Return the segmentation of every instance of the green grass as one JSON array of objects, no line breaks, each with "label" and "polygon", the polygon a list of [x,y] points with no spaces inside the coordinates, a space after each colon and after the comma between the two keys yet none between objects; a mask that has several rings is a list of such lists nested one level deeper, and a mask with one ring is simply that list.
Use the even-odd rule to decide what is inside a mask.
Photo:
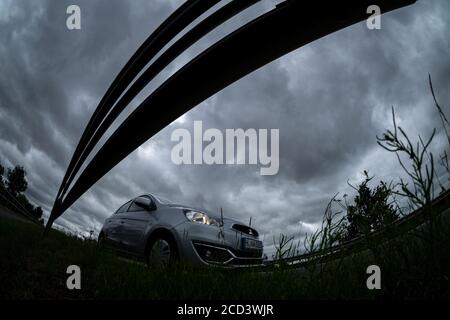
[{"label": "green grass", "polygon": [[[10,219],[0,218],[0,284],[0,299],[188,299],[192,300],[199,299],[383,299],[450,298],[450,240],[448,228],[435,235],[433,251],[420,235],[410,234],[381,245],[325,263],[307,267],[299,271],[286,270],[282,268],[263,273],[192,268],[179,266],[166,270],[153,270],[142,264],[126,260],[99,248],[95,243],[76,239],[53,230],[47,239],[42,237],[43,230],[40,226]],[[366,286],[366,267],[371,264],[379,264],[382,274],[382,290],[368,290]],[[67,267],[73,264],[81,267],[81,290],[70,290],[66,289]]]}]

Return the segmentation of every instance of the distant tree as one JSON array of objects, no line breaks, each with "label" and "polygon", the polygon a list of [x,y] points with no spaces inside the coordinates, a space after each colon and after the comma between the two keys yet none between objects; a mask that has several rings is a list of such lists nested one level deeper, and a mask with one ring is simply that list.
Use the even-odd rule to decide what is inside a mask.
[{"label": "distant tree", "polygon": [[372,189],[368,185],[373,178],[374,177],[369,177],[368,173],[364,170],[365,180],[357,187],[353,187],[357,190],[357,194],[354,200],[354,204],[347,206],[347,213],[346,238],[351,239],[374,231],[383,228],[399,218],[400,214],[393,200],[394,191],[392,189],[391,185],[387,185],[385,182],[381,181],[379,185]]},{"label": "distant tree", "polygon": [[4,185],[3,177],[5,170],[5,169],[0,163],[0,187],[3,187]]},{"label": "distant tree", "polygon": [[9,169],[8,168],[6,185],[9,192],[10,192],[15,196],[17,196],[23,192],[26,191],[28,185],[25,177],[26,173],[23,167],[19,166],[17,166],[13,169]]},{"label": "distant tree", "polygon": [[23,167],[19,166],[14,167],[7,170],[6,179],[2,179],[5,172],[5,168],[0,164],[0,189],[7,189],[9,193],[5,194],[6,198],[0,196],[0,204],[9,206],[10,208],[12,203],[13,210],[17,210],[25,213],[25,212],[34,217],[41,223],[44,224],[43,215],[43,211],[41,207],[35,207],[28,199],[23,192],[27,191],[28,184],[26,180],[26,172]]},{"label": "distant tree", "polygon": [[33,204],[32,205],[24,194],[20,194],[16,196],[17,201],[19,202],[22,208],[23,208],[29,213],[33,215],[34,215],[34,212],[35,208]]},{"label": "distant tree", "polygon": [[5,171],[4,167],[0,164],[0,203],[1,205],[5,205],[5,201],[3,197],[4,189],[5,189],[4,180],[3,176]]},{"label": "distant tree", "polygon": [[36,207],[35,209],[34,207],[33,214],[36,218],[40,220],[42,218],[43,212],[42,208],[40,207]]}]

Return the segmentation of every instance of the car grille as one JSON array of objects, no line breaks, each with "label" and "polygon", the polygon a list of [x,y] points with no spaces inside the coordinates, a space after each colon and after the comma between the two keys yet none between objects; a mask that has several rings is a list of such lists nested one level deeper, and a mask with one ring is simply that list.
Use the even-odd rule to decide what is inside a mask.
[{"label": "car grille", "polygon": [[221,263],[225,263],[229,262],[232,258],[232,257],[226,249],[208,245],[200,243],[194,243],[194,246],[198,254],[204,261],[208,262]]},{"label": "car grille", "polygon": [[244,251],[240,250],[230,249],[237,257],[250,258],[261,258],[262,254],[262,250],[248,251]]},{"label": "car grille", "polygon": [[258,237],[259,234],[258,233],[255,229],[252,228],[244,225],[238,224],[233,224],[231,228],[235,230],[251,236]]},{"label": "car grille", "polygon": [[216,245],[209,244],[200,242],[193,242],[195,249],[197,253],[205,262],[231,266],[236,265],[254,265],[261,264],[262,260],[262,250],[254,251],[250,252],[246,251],[237,250],[227,247],[220,247]]}]

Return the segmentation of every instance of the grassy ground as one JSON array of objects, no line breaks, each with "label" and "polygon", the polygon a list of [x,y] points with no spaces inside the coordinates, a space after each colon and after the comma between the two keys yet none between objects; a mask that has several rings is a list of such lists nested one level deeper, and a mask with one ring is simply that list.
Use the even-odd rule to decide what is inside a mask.
[{"label": "grassy ground", "polygon": [[[278,269],[272,272],[256,273],[180,267],[167,270],[153,270],[140,263],[131,262],[100,249],[92,242],[75,239],[53,230],[47,239],[42,237],[42,227],[17,220],[0,217],[0,299],[199,299],[367,299],[450,298],[450,240],[448,228],[437,233],[432,250],[424,238],[413,234],[369,250],[324,264],[312,266],[299,271]],[[377,264],[381,268],[382,290],[368,290],[366,286],[366,267],[371,264]],[[81,290],[70,290],[66,289],[67,267],[73,264],[81,267]]]}]

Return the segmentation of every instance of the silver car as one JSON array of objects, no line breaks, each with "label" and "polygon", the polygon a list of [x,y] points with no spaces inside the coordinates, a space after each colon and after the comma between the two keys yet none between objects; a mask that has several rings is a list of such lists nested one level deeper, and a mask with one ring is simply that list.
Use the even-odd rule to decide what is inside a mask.
[{"label": "silver car", "polygon": [[216,265],[233,267],[253,265],[262,263],[263,245],[259,238],[258,232],[253,228],[236,220],[216,215],[206,211],[174,203],[158,196],[147,194],[129,201],[123,205],[110,217],[105,222],[99,236],[99,244],[116,249],[121,252],[141,259],[152,265],[157,264],[167,265],[177,260],[187,261],[197,265]]}]

